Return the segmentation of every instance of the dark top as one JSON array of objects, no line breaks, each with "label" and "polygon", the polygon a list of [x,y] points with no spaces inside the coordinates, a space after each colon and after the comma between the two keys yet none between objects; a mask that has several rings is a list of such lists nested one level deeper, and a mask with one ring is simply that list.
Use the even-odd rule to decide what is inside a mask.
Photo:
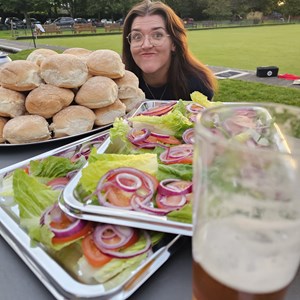
[{"label": "dark top", "polygon": [[[153,87],[145,84],[144,79],[140,77],[139,86],[143,91],[145,94],[146,99],[165,100],[177,100],[171,89],[167,84],[160,87]],[[212,90],[208,89],[199,78],[191,76],[189,78],[189,94],[193,93],[194,91],[198,91],[207,96],[208,100],[212,100],[214,94]],[[188,99],[182,99],[185,100],[191,100],[190,96]]]}]

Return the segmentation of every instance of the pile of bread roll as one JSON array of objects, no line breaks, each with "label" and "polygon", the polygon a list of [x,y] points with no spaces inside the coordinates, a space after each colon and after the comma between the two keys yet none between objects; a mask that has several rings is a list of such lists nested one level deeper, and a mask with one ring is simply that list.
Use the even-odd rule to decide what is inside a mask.
[{"label": "pile of bread roll", "polygon": [[139,103],[145,99],[145,95],[139,87],[139,81],[135,74],[126,70],[119,54],[114,51],[106,49],[92,51],[82,48],[70,48],[59,54],[51,49],[37,49],[30,53],[26,60],[17,60],[6,63],[0,67],[0,143],[24,144],[80,134],[91,130],[99,126],[104,126],[113,122],[116,117],[121,117],[136,107]]}]

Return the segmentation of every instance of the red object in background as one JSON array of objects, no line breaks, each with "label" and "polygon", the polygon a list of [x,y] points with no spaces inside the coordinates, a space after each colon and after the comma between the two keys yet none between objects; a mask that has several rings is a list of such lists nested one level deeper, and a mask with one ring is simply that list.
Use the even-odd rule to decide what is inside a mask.
[{"label": "red object in background", "polygon": [[295,74],[291,74],[285,73],[287,74],[280,74],[279,73],[278,78],[280,78],[288,80],[295,80],[300,79],[300,76],[294,75]]}]

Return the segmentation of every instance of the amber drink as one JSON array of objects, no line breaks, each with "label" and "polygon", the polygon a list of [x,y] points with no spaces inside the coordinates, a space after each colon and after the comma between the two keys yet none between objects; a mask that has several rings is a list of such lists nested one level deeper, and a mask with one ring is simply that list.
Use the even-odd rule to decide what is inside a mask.
[{"label": "amber drink", "polygon": [[298,269],[300,258],[300,192],[298,187],[300,180],[300,129],[300,112],[299,108],[274,104],[264,104],[248,103],[246,104],[228,104],[208,109],[197,117],[195,128],[193,196],[193,236],[192,240],[193,268],[193,300],[282,300]]}]

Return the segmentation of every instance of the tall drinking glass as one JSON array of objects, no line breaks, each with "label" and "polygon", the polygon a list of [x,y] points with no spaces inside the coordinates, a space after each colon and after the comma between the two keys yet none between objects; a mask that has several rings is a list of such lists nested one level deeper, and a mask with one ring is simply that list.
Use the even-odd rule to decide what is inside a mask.
[{"label": "tall drinking glass", "polygon": [[207,109],[197,116],[195,128],[194,167],[193,190],[194,197],[192,250],[193,254],[193,300],[200,300],[252,300],[256,299],[271,300],[283,299],[287,288],[293,279],[298,269],[300,256],[300,108],[278,104],[240,103],[236,104],[230,103]]}]

